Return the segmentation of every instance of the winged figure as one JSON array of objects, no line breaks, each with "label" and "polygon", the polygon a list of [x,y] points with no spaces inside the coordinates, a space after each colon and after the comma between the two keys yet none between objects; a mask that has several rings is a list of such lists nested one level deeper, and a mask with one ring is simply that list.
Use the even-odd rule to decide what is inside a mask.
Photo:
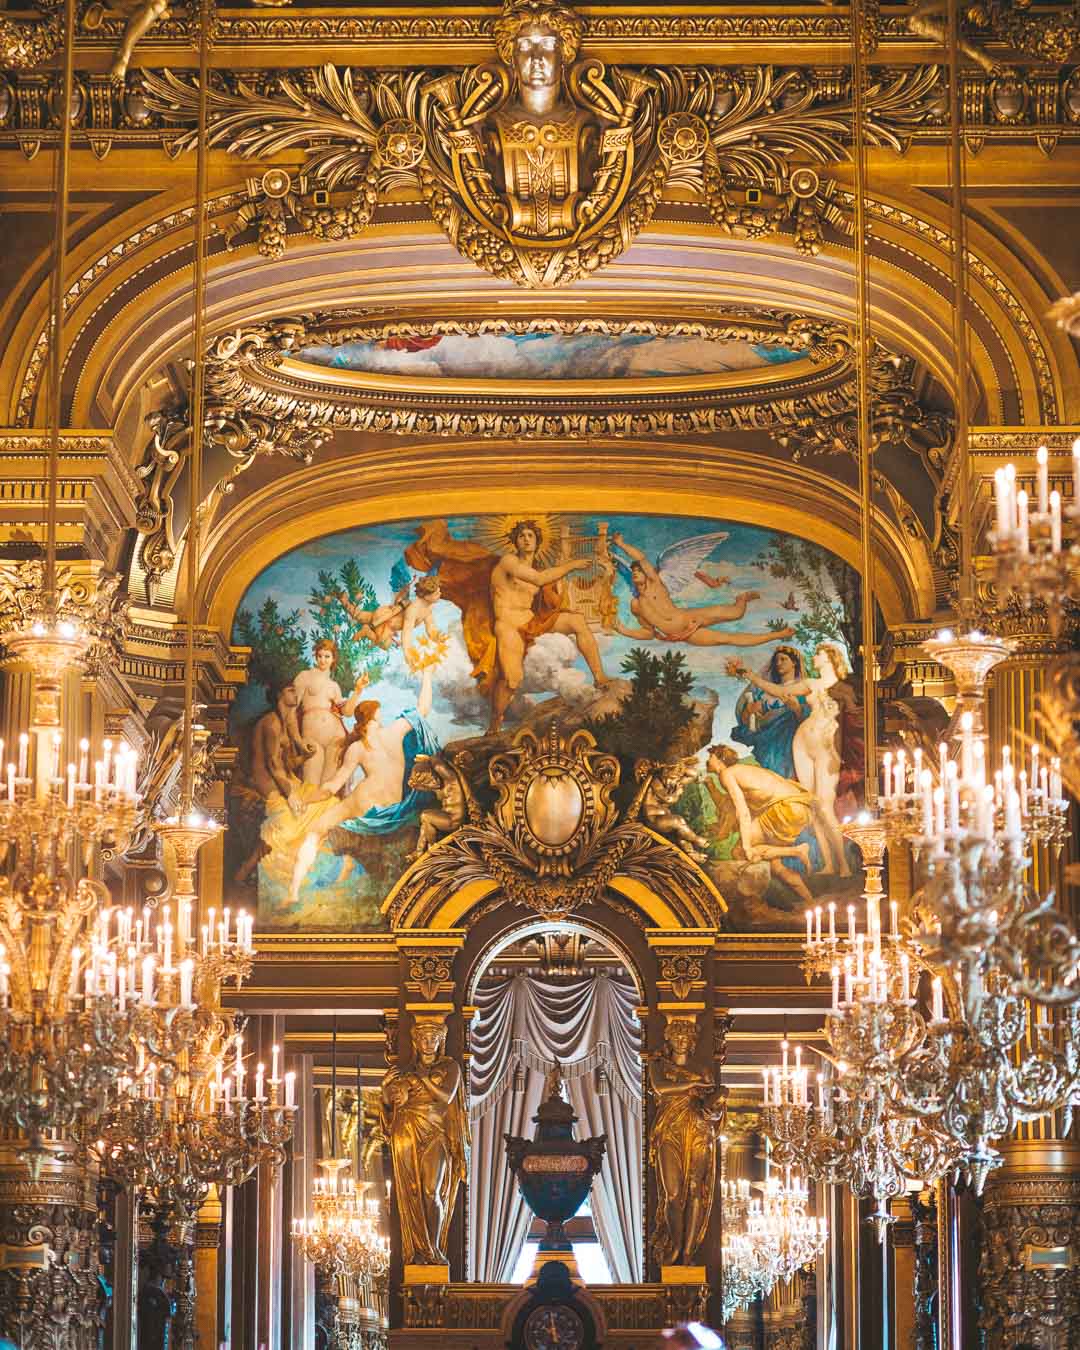
[{"label": "winged figure", "polygon": [[637,639],[687,643],[696,646],[752,646],[792,636],[793,629],[786,627],[761,633],[715,631],[717,626],[741,619],[749,603],[761,597],[757,591],[742,591],[733,603],[690,606],[677,604],[677,598],[685,593],[698,571],[717,546],[729,537],[726,531],[714,531],[688,537],[666,548],[653,564],[640,549],[626,542],[618,532],[611,533],[611,569],[617,569],[628,581],[634,593],[630,608],[638,622],[637,628],[623,625],[617,618],[612,626],[623,636]]}]

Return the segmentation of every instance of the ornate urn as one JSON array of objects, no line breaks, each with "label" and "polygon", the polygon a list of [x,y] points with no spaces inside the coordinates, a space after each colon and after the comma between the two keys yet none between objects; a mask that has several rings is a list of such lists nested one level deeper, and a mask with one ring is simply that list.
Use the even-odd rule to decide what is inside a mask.
[{"label": "ornate urn", "polygon": [[544,1099],[533,1119],[537,1127],[533,1141],[506,1134],[508,1164],[515,1174],[521,1194],[533,1213],[547,1224],[547,1231],[539,1246],[539,1262],[557,1257],[573,1266],[572,1245],[563,1228],[564,1223],[578,1211],[588,1196],[593,1178],[600,1170],[606,1145],[606,1135],[578,1142],[573,1134],[577,1118],[572,1107],[562,1096],[562,1078],[557,1068],[549,1077]]}]

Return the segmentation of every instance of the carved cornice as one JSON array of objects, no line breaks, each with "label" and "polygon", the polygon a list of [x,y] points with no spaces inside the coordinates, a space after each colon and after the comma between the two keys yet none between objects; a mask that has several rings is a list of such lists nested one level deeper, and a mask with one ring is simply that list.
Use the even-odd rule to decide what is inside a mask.
[{"label": "carved cornice", "polygon": [[[275,8],[271,13],[233,9],[213,14],[211,33],[214,46],[230,53],[255,46],[287,56],[290,48],[307,54],[362,42],[382,59],[392,59],[397,51],[412,58],[418,50],[429,46],[432,57],[449,43],[478,57],[494,40],[495,13],[397,11],[373,6],[362,14]],[[850,46],[850,18],[845,11],[825,13],[793,3],[758,13],[672,13],[594,12],[589,19],[589,38],[609,60],[609,48],[622,54],[635,48],[668,47],[678,53],[715,43],[721,55],[724,48],[805,47],[800,59],[812,62],[822,47]],[[989,0],[965,13],[965,33],[1001,55],[1021,53],[1043,62],[1065,63],[1077,44],[1078,21],[1068,5],[1034,13],[1016,0]],[[0,30],[0,64],[23,70],[48,59],[60,42],[56,15],[37,18],[27,14],[7,18]],[[873,37],[867,48],[909,56],[916,49],[930,49],[936,36],[908,12],[874,13]],[[110,55],[124,36],[126,12],[85,3],[79,4],[78,49],[81,57]],[[178,10],[156,21],[152,37],[155,48],[175,47],[180,60],[192,60],[193,26],[190,11]]]},{"label": "carved cornice", "polygon": [[[224,336],[213,344],[207,361],[208,433],[237,462],[231,477],[249,467],[260,454],[283,454],[307,463],[320,443],[338,430],[453,436],[462,434],[527,438],[683,434],[719,430],[766,430],[797,460],[812,455],[856,452],[857,432],[850,334],[842,325],[768,312],[714,320],[591,318],[402,321],[344,315],[291,316]],[[806,351],[808,363],[749,373],[736,383],[730,375],[641,392],[621,393],[616,403],[607,382],[569,393],[556,381],[524,398],[520,390],[491,381],[456,388],[451,379],[426,388],[401,380],[400,387],[296,361],[293,354],[307,346],[403,334],[524,331],[678,333],[790,346]],[[892,356],[878,346],[871,365],[875,439],[918,452],[933,480],[938,478],[950,429],[946,417],[926,410],[915,395],[913,361]]]}]

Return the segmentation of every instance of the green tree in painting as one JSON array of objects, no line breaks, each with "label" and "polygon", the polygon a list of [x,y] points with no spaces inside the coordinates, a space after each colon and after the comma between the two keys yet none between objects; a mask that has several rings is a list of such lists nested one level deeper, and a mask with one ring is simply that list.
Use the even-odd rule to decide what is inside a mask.
[{"label": "green tree in painting", "polygon": [[352,690],[359,675],[366,671],[370,684],[376,684],[387,662],[387,655],[373,641],[356,637],[357,624],[346,611],[339,597],[344,593],[355,608],[373,610],[379,603],[374,588],[362,574],[355,560],[349,558],[335,573],[324,569],[319,571],[316,586],[309,595],[310,610],[315,624],[311,637],[312,650],[319,638],[328,637],[337,644],[339,656],[333,676],[346,696]]},{"label": "green tree in painting", "polygon": [[254,616],[250,611],[242,609],[237,612],[235,629],[239,643],[250,647],[252,652],[248,669],[249,684],[264,686],[268,700],[272,700],[275,691],[288,684],[306,664],[307,637],[301,626],[301,610],[282,615],[276,600],[267,598]]},{"label": "green tree in painting", "polygon": [[623,660],[621,668],[631,679],[631,691],[617,710],[589,723],[590,728],[601,748],[631,763],[642,758],[664,760],[696,715],[694,706],[688,699],[694,677],[686,667],[684,654],[669,651],[657,656],[642,648],[633,648]]},{"label": "green tree in painting", "polygon": [[845,562],[817,544],[790,536],[774,534],[765,552],[754,562],[754,566],[775,578],[790,583],[800,604],[800,614],[794,625],[796,641],[808,654],[823,640],[838,640],[844,644],[853,659],[857,659],[861,642],[859,581],[856,572]]}]

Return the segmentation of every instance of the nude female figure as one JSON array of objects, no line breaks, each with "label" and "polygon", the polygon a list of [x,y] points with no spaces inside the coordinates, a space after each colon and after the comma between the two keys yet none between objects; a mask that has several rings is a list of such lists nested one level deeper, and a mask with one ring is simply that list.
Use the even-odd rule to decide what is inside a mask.
[{"label": "nude female figure", "polygon": [[778,698],[805,695],[811,712],[798,726],[792,742],[792,753],[797,781],[817,798],[834,857],[839,861],[839,875],[850,875],[843,839],[835,812],[836,792],[840,772],[841,760],[838,746],[839,706],[829,692],[849,671],[843,649],[836,642],[821,642],[815,651],[813,661],[817,675],[782,685],[775,684],[739,665],[736,671],[762,692]]},{"label": "nude female figure", "polygon": [[[304,836],[297,850],[289,893],[289,902],[297,904],[301,887],[315,860],[322,841],[328,833],[345,821],[360,817],[373,808],[391,806],[401,801],[405,790],[405,739],[414,724],[404,715],[385,725],[381,721],[379,702],[365,701],[355,707],[356,724],[348,736],[337,772],[323,782],[323,794],[309,807],[311,813]],[[432,673],[429,667],[423,672],[417,710],[422,719],[430,713],[432,702]],[[343,798],[335,797],[350,781],[358,769],[363,770],[363,777]]]},{"label": "nude female figure", "polygon": [[294,677],[293,684],[297,694],[299,736],[309,757],[303,765],[303,781],[318,786],[337,771],[348,733],[343,718],[353,714],[362,691],[369,681],[365,672],[360,675],[350,696],[344,699],[340,687],[330,674],[338,659],[338,648],[330,638],[322,638],[315,645],[313,666]]}]

